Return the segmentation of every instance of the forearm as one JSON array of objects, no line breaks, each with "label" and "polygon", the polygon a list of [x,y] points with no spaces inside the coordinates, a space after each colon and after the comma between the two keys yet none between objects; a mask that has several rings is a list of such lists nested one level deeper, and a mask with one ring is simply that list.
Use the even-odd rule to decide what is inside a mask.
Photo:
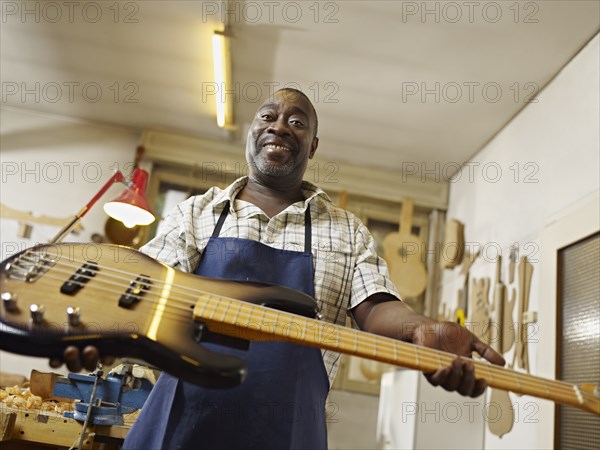
[{"label": "forearm", "polygon": [[415,329],[424,323],[435,324],[436,321],[417,313],[413,310],[405,303],[387,294],[375,294],[367,299],[355,308],[352,311],[358,326],[363,330],[372,333],[398,339],[409,342],[413,342]]}]

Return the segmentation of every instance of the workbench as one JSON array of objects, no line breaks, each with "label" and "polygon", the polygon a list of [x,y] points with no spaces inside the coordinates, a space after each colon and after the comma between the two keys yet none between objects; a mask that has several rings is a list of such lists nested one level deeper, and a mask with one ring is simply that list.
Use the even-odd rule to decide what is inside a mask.
[{"label": "workbench", "polygon": [[[0,404],[0,449],[5,450],[64,449],[77,448],[82,430],[82,424],[72,419],[63,417],[57,413],[24,409],[16,409]],[[88,450],[108,450],[119,449],[128,431],[139,411],[130,415],[126,417],[124,426],[103,426],[93,425],[88,428],[88,432],[82,448]]]}]

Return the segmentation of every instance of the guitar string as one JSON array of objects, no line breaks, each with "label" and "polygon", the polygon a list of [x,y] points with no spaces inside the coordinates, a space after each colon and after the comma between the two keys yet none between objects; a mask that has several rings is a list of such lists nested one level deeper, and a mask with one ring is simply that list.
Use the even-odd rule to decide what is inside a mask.
[{"label": "guitar string", "polygon": [[[545,397],[555,401],[558,396],[562,394],[566,395],[569,400],[575,397],[571,394],[573,394],[573,386],[569,385],[567,389],[562,392],[556,392],[556,398],[551,396],[538,394],[539,397]],[[440,355],[445,357],[446,361],[446,364],[450,364],[451,360],[455,358],[456,355],[448,354],[446,355]],[[582,394],[590,401],[595,401],[595,397],[590,393],[583,391]],[[189,313],[189,309],[185,307],[174,305],[169,305],[173,308],[181,309]],[[212,315],[214,315],[222,305],[222,303],[218,303],[212,312]],[[339,332],[343,335],[346,330],[342,327],[336,326],[332,324],[327,324],[325,325],[338,327],[340,328]],[[248,309],[249,304],[246,304],[238,300],[236,303],[239,303],[239,306]],[[266,319],[266,312],[274,311],[269,308],[264,308],[263,317],[264,315]],[[120,292],[116,291],[112,291],[105,289],[101,289],[100,290],[104,292],[110,292],[119,294]],[[392,340],[395,348],[396,347],[403,342]],[[61,278],[53,277],[46,275],[47,278],[54,279],[60,281],[64,280]],[[538,378],[541,382],[549,381],[553,380],[546,380],[542,378],[535,377],[529,376],[533,378]],[[398,358],[390,358],[385,360],[393,362],[398,360]],[[189,320],[191,316],[187,315],[184,317],[180,315],[179,318],[183,317],[184,319]],[[248,311],[248,317],[252,318],[253,314],[252,311]],[[530,387],[531,391],[535,391],[537,384]],[[485,364],[485,368],[491,367],[495,367]],[[387,338],[383,337],[383,343],[385,344],[386,339]],[[570,402],[563,400],[566,404],[571,404]],[[150,302],[155,303],[157,302],[150,299]],[[510,377],[507,381],[513,381]],[[443,365],[442,360],[438,361]],[[230,306],[228,301],[228,303],[226,307]],[[528,394],[528,391],[523,393]],[[502,377],[503,373],[500,374]],[[437,351],[440,353],[445,353],[441,352]],[[519,372],[514,372],[517,374]],[[549,393],[545,392],[544,394]],[[337,348],[339,349],[339,345]],[[368,356],[368,354],[364,356]],[[498,368],[502,370],[504,369]],[[529,380],[525,380],[526,382]],[[98,289],[98,287],[95,288]],[[343,339],[340,340],[343,341]]]},{"label": "guitar string", "polygon": [[[366,334],[364,337],[368,340],[372,340],[374,346],[375,340],[381,340],[382,337]],[[398,343],[407,344],[401,341],[394,340],[393,339],[391,343],[385,342],[386,346],[392,346],[396,350],[395,346],[398,346]],[[415,347],[414,352],[408,351],[408,356],[412,356],[411,353],[418,352],[423,352],[423,349],[427,350],[431,350],[433,349],[428,349],[424,347]],[[448,363],[455,358],[455,355],[443,352],[436,350],[434,351],[447,354],[446,358]],[[491,367],[493,371],[498,366],[493,366],[483,362],[483,368],[488,371]],[[199,292],[204,294],[215,295],[213,294],[198,290],[188,289],[189,290]],[[117,269],[109,268],[105,268],[103,269],[115,270],[122,273],[128,273]],[[514,372],[514,373],[513,378],[508,377],[509,381],[514,381],[511,379],[516,377],[514,375],[518,375],[519,372]],[[570,392],[571,392],[573,386],[569,385],[565,389]],[[175,300],[187,302],[189,303],[189,300],[177,299],[173,299]],[[231,300],[238,301],[240,300],[228,298],[224,296],[219,296]],[[189,312],[188,308],[184,307],[179,308],[188,312]],[[252,318],[252,312],[249,312],[249,318]],[[407,354],[405,349],[401,349],[405,355]],[[339,331],[343,334],[346,334],[343,329]],[[540,381],[545,382],[546,380],[540,377]],[[74,268],[79,267],[72,265],[69,267]],[[63,265],[69,266],[69,264],[61,263]],[[104,282],[114,285],[116,283]],[[477,361],[472,361],[477,364],[477,363],[482,364]],[[505,371],[506,369],[500,367],[501,370]],[[160,283],[162,283],[162,280],[156,280]],[[257,305],[253,305],[254,308],[257,308]],[[247,302],[245,305],[251,306]],[[186,316],[186,319],[189,319],[189,316]],[[549,381],[556,382],[553,380],[547,380]],[[153,303],[157,301],[151,300]],[[174,305],[166,305],[172,307]],[[215,308],[219,308],[218,304]],[[428,357],[432,355],[424,355]],[[428,362],[432,362],[430,358]],[[116,277],[113,274],[112,276],[114,278]],[[528,382],[528,379],[523,381]],[[135,275],[134,273],[129,275]],[[499,374],[503,376],[503,373]],[[86,278],[91,278],[90,276]],[[118,284],[115,285],[119,286]],[[385,337],[382,338],[385,339]],[[105,274],[108,275],[110,274]],[[131,294],[134,295],[136,294]],[[196,302],[191,302],[194,303]],[[268,309],[270,308],[265,308]],[[373,344],[368,344],[371,345]]]},{"label": "guitar string", "polygon": [[[373,337],[373,343],[377,342],[374,340],[376,339],[382,339],[379,337]],[[489,367],[493,367],[486,364],[484,367],[486,367],[486,371],[488,369],[488,365]],[[188,309],[186,308],[180,308],[187,312],[188,312]],[[450,358],[454,358],[454,356],[449,354]],[[69,266],[67,265],[69,264],[62,263],[60,264],[65,265]],[[122,273],[128,273],[126,272],[122,271],[118,271]],[[394,350],[398,350],[395,347],[394,345]],[[77,267],[71,265],[72,268]],[[186,320],[190,318],[186,316]],[[419,351],[415,349],[415,353]],[[108,269],[113,270],[112,268],[108,268]],[[173,307],[173,305],[169,305],[169,306]],[[566,388],[570,390],[570,385],[569,388]],[[163,282],[161,281],[159,280],[159,282]],[[179,301],[183,301],[185,300],[181,300]],[[115,277],[114,274],[113,277]],[[88,277],[86,278],[91,278],[89,277]],[[404,351],[404,349],[401,350]],[[430,356],[428,355],[427,355],[425,356]],[[517,372],[516,372],[514,373],[519,373]],[[369,338],[370,340],[370,335]],[[119,286],[118,284],[117,286]],[[386,342],[385,344],[387,344]],[[396,344],[395,342],[394,344]],[[250,316],[251,318],[251,315]]]},{"label": "guitar string", "polygon": [[[499,380],[505,381],[514,382],[513,378],[508,377],[507,379],[505,376],[505,371],[502,367],[492,366],[486,363],[478,362],[480,363],[476,363],[484,367],[486,370],[490,368],[496,369],[498,370],[491,370],[497,372],[496,377]],[[529,375],[524,375],[531,378],[531,381],[526,379],[524,384],[529,384],[530,390],[534,392],[539,387],[539,383],[541,382],[547,385],[546,381],[556,383],[552,380],[547,380],[543,378]],[[558,382],[557,384],[557,388],[562,388],[565,384],[564,389],[556,389],[556,396],[566,395],[569,400],[573,398],[572,391],[573,386],[569,384],[562,382]],[[435,363],[435,368],[439,368],[440,364],[441,366],[449,364],[457,356],[452,354],[445,352],[434,350],[438,357],[442,358],[446,361],[444,363],[440,358],[439,365]],[[395,348],[401,345],[398,344],[399,341],[384,337],[377,337],[378,340],[384,344],[388,344],[389,340],[394,347]],[[214,310],[211,315],[211,318],[214,318],[214,316],[221,312],[221,308],[223,307],[223,303],[217,303],[214,308]],[[343,346],[347,350],[351,353],[351,343],[354,340],[351,334],[348,339]],[[360,332],[350,331],[343,327],[336,325],[339,330],[340,334],[344,334],[355,333],[360,334]],[[547,398],[548,389],[540,392],[538,396],[543,398],[545,394]],[[398,358],[390,357],[385,359],[385,361],[393,361],[398,360]],[[427,350],[431,350],[424,347],[418,347],[414,346],[416,351],[424,349]],[[225,305],[225,310],[222,312],[225,319],[228,306],[229,305]],[[509,371],[516,375],[520,373],[513,371]],[[252,317],[252,312],[250,312],[248,316]],[[519,385],[522,389],[524,385],[520,384]],[[340,341],[344,341],[344,338],[340,338]],[[528,391],[523,393],[528,394]],[[361,356],[365,356],[364,354]],[[367,357],[370,355],[366,355]]]},{"label": "guitar string", "polygon": [[[539,387],[539,382],[544,382],[548,381],[552,382],[554,380],[546,380],[540,377],[526,375],[537,381],[524,380],[526,384],[530,383],[530,390],[535,392],[535,388]],[[437,368],[441,365],[449,364],[456,356],[445,352],[437,351],[439,358],[443,357],[445,361],[445,364],[440,358],[439,363],[436,367]],[[484,363],[478,363],[488,369],[488,368],[499,369],[497,370],[491,370],[498,372],[496,378],[500,380],[506,381],[508,379],[504,375],[505,371],[501,368]],[[568,399],[573,398],[572,393],[572,385],[566,385],[562,392],[558,391],[556,393],[557,396],[561,395],[566,395]],[[389,338],[382,337],[377,339],[386,344],[390,339],[396,348],[398,346],[397,341],[392,340]],[[218,313],[223,305],[219,303],[216,306],[211,317],[217,312]],[[347,334],[351,332],[347,330],[343,327],[336,326],[340,328],[340,334]],[[352,336],[350,336],[350,340],[346,341],[345,348],[349,350],[351,346]],[[537,395],[543,397],[548,391],[546,390]],[[386,361],[393,361],[398,359],[391,357],[386,359]],[[564,383],[559,383],[557,387],[561,388]],[[513,379],[509,377],[508,381],[513,382]],[[226,306],[224,316],[226,316],[227,307]],[[515,374],[518,374],[518,372],[511,371]],[[425,347],[418,347],[419,350]],[[249,316],[253,316],[251,312]],[[343,337],[340,341],[344,341]],[[536,383],[532,385],[531,383]]]},{"label": "guitar string", "polygon": [[[572,386],[571,385],[566,394],[568,398],[572,392]],[[454,356],[455,355],[447,355],[451,357],[447,359],[447,363],[449,363]],[[398,358],[391,358],[389,361],[393,362],[398,360]],[[184,307],[179,307],[177,308],[182,309],[189,313],[189,311]],[[187,314],[185,317],[186,321],[190,318]],[[61,279],[56,278],[52,278],[57,280],[62,281],[62,277]],[[249,315],[251,318],[252,314],[250,311]],[[394,341],[395,344],[398,344],[398,341]],[[589,395],[593,400],[593,395]],[[555,397],[550,397],[551,401]],[[543,397],[543,395],[539,395],[537,396]],[[539,380],[543,381],[545,380],[541,379]],[[529,392],[523,392],[526,394]],[[213,311],[213,315],[214,313],[216,311]],[[370,355],[366,355],[367,357]],[[509,379],[509,381],[513,381],[511,380]],[[531,390],[534,391],[534,389]],[[559,393],[556,394],[559,395]],[[588,397],[588,395],[585,396]],[[441,359],[440,362],[441,364]],[[570,402],[565,402],[568,403]]]},{"label": "guitar string", "polygon": [[[362,340],[373,341],[367,345],[375,347],[377,340],[383,341],[386,350],[397,350],[397,346],[401,346],[400,350],[406,356],[414,358],[413,354],[420,353],[426,353],[422,359],[430,363],[436,367],[439,367],[438,355],[426,354],[432,351],[442,353],[448,364],[456,357],[455,355],[437,350],[415,345],[413,351],[402,348],[401,344],[410,345],[404,342],[383,337],[371,335],[365,332]],[[472,361],[476,366],[480,365],[482,370],[496,372],[500,369],[501,372],[497,373],[496,378],[502,378],[512,383],[515,378],[519,376],[520,372],[512,371],[508,369],[474,360]],[[558,387],[552,389],[560,389],[572,396],[572,385],[562,382],[553,380],[549,380],[539,377],[535,377],[528,375],[529,377],[538,378],[539,382],[548,383],[546,382],[558,383]],[[227,296],[216,295],[218,297],[231,301],[239,302],[253,309],[264,308],[270,311],[274,311],[272,309],[249,304],[236,299],[225,297]],[[104,270],[115,271],[121,273],[128,274],[128,272],[108,267],[103,267],[103,271],[96,270],[96,273],[100,273],[117,279],[122,278],[111,274],[104,274]],[[215,296],[214,294],[200,290],[187,288],[183,288],[193,292]],[[195,304],[195,300],[191,301],[190,300],[170,298],[176,301],[185,302],[191,305]],[[166,306],[181,309],[189,313],[189,307],[178,307],[168,304]],[[538,387],[537,383],[525,379],[524,382],[533,385],[530,387]],[[59,264],[72,268],[79,268],[80,266],[71,265],[62,262]],[[346,327],[340,327],[340,334],[348,335],[344,328]],[[113,282],[103,281],[103,282],[121,287],[120,285]],[[162,280],[154,279],[159,284],[166,284]],[[248,311],[249,319],[252,319],[252,311]],[[89,279],[94,277],[84,276],[80,274],[78,275]],[[214,314],[220,306],[216,304]],[[149,301],[156,303],[158,301],[149,299]],[[135,274],[129,273],[129,275],[136,276],[140,276]],[[83,287],[86,283],[78,283]],[[130,282],[130,277],[125,280]],[[189,315],[184,318],[189,320]],[[78,261],[81,263],[88,263],[83,261]],[[123,292],[111,292],[120,294]],[[512,375],[507,373],[508,372],[513,372]],[[135,296],[134,293],[129,295]],[[146,278],[152,279],[150,276]],[[55,264],[59,263],[56,260]],[[71,275],[71,272],[66,273]],[[350,339],[354,338],[352,335]]]}]

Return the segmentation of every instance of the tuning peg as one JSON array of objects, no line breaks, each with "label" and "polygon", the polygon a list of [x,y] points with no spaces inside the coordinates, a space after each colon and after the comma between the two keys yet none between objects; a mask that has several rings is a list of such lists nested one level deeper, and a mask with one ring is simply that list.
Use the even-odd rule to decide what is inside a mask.
[{"label": "tuning peg", "polygon": [[7,311],[15,311],[17,308],[16,302],[18,297],[10,292],[2,292],[1,296],[2,302],[4,306]]},{"label": "tuning peg", "polygon": [[43,322],[44,318],[45,309],[43,305],[33,304],[30,307],[31,318],[35,324],[39,324]]}]

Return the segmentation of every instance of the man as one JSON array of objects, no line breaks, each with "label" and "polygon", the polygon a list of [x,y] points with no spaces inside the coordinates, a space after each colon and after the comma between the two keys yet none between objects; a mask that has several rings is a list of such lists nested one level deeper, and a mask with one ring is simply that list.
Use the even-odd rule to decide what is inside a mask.
[{"label": "man", "polygon": [[[249,176],[240,179],[224,190],[213,188],[203,195],[190,198],[178,206],[166,220],[157,237],[142,249],[147,254],[178,269],[210,277],[275,283],[302,291],[316,298],[325,320],[343,325],[346,311],[350,310],[358,326],[363,330],[466,356],[475,351],[492,363],[504,364],[503,358],[465,329],[451,322],[440,323],[415,313],[399,299],[396,289],[388,278],[385,263],[375,254],[373,238],[355,216],[334,206],[322,189],[302,180],[309,160],[318,148],[317,116],[313,106],[305,95],[293,89],[283,89],[278,91],[259,108],[248,133],[246,156],[249,166]],[[162,374],[125,443],[125,449],[182,448],[307,448],[314,449],[327,447],[324,411],[325,400],[336,370],[339,354],[287,343],[261,342],[252,344],[248,352],[218,347],[222,351],[244,358],[248,365],[248,377],[240,387],[224,390],[205,389],[181,381],[167,374]],[[473,363],[458,357],[450,366],[426,375],[431,383],[473,398],[484,392],[486,382],[475,379]],[[65,351],[65,359],[72,370],[81,368],[81,362],[76,348]],[[86,368],[93,368],[98,357],[96,349],[85,349],[82,358]]]}]

